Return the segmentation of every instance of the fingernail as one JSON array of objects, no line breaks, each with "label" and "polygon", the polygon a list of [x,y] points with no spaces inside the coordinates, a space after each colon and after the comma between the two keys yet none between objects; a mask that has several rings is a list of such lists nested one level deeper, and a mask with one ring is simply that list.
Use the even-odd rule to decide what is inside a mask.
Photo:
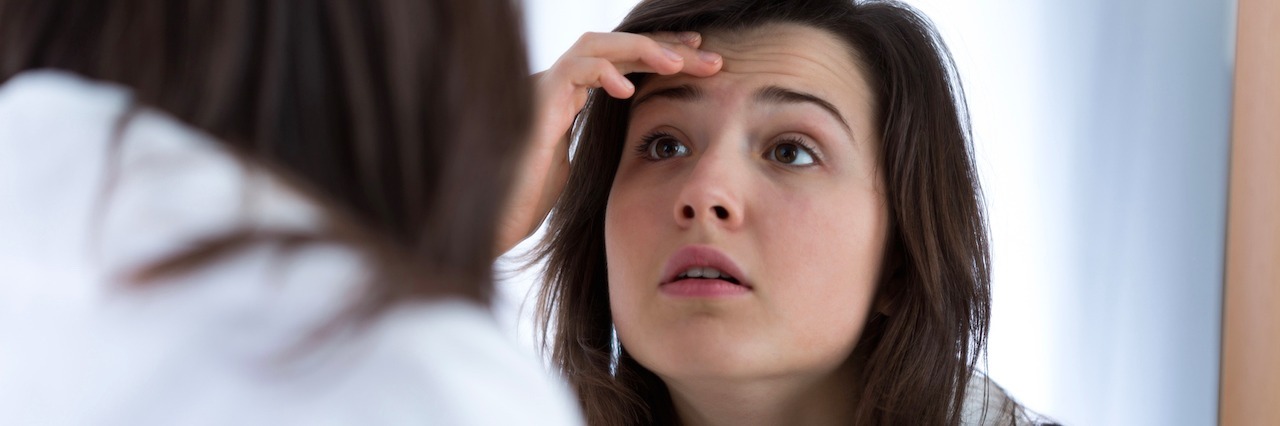
[{"label": "fingernail", "polygon": [[621,77],[621,82],[623,86],[630,90],[634,91],[635,88],[633,83],[627,78],[625,77]]},{"label": "fingernail", "polygon": [[678,53],[674,51],[667,48],[663,48],[663,52],[665,56],[669,59],[673,61],[682,61],[683,57]]},{"label": "fingernail", "polygon": [[679,32],[676,37],[682,42],[686,44],[692,44],[700,38],[700,34],[696,32],[688,31],[683,32]]},{"label": "fingernail", "polygon": [[716,53],[707,51],[698,51],[698,58],[704,62],[714,64],[718,62],[722,59],[720,55]]}]

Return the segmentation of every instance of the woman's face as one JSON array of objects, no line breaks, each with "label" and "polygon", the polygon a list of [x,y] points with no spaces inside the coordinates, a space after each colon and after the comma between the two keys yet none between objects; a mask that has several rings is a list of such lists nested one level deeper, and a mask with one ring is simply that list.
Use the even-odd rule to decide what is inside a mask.
[{"label": "woman's face", "polygon": [[830,374],[848,358],[861,332],[875,290],[887,232],[887,210],[877,164],[878,139],[873,121],[873,96],[847,45],[820,29],[782,23],[731,34],[704,33],[704,48],[724,55],[724,69],[712,77],[651,76],[635,95],[624,151],[605,212],[610,305],[619,339],[633,357],[665,380],[746,380]]}]

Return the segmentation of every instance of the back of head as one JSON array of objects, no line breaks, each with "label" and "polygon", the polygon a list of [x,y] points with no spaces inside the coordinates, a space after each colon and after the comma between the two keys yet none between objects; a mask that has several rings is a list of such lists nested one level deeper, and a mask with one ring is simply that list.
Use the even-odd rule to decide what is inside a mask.
[{"label": "back of head", "polygon": [[[85,2],[70,0],[0,0],[0,83],[27,69],[54,68],[130,87],[139,106],[157,108],[215,137],[231,152],[249,162],[274,171],[325,207],[337,229],[364,245],[385,274],[397,270],[400,277],[374,289],[384,301],[444,292],[485,299],[490,291],[494,225],[529,123],[530,88],[517,10],[510,0],[425,1],[421,0],[120,0]],[[440,279],[428,286],[420,282],[425,270]]]}]

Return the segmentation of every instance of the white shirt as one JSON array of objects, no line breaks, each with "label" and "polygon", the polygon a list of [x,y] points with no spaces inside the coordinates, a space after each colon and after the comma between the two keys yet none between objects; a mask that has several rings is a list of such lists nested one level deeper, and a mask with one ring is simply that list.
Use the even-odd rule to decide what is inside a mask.
[{"label": "white shirt", "polygon": [[1019,405],[998,385],[984,374],[975,372],[971,377],[967,385],[965,399],[962,407],[961,418],[961,424],[970,426],[1039,425],[1054,425],[1048,419]]},{"label": "white shirt", "polygon": [[174,279],[131,288],[126,277],[141,266],[229,230],[247,226],[276,230],[312,230],[323,220],[315,206],[268,175],[233,158],[202,133],[162,113],[145,108],[128,122],[117,142],[114,131],[131,102],[129,90],[56,71],[35,71],[16,76],[0,88],[0,424],[81,425],[375,424],[482,425],[517,424],[575,425],[583,422],[569,390],[504,335],[485,307],[455,299],[401,305],[358,329],[341,329],[315,340],[305,339],[340,315],[361,289],[366,272],[352,249],[332,244],[287,250],[265,242]]}]

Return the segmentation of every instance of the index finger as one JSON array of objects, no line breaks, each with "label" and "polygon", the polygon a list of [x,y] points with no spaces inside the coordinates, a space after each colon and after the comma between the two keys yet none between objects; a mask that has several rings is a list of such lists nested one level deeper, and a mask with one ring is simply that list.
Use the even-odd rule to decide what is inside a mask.
[{"label": "index finger", "polygon": [[[657,33],[656,38],[645,34],[615,32],[615,33],[587,33],[578,41],[567,55],[582,57],[598,57],[609,61],[617,67],[622,74],[637,72],[649,72],[667,75],[683,72],[697,76],[710,76],[719,70],[721,59],[720,55],[690,47],[680,40],[689,36],[678,33]],[[702,43],[700,35],[696,40],[689,40],[690,43]],[[676,40],[668,43],[662,39]]]}]

